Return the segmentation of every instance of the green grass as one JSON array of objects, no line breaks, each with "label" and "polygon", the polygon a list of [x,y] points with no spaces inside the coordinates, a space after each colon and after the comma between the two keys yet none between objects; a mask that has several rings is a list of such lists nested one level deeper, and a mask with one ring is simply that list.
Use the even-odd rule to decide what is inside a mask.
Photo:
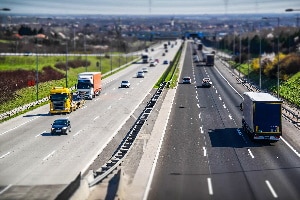
[{"label": "green grass", "polygon": [[[280,80],[279,86],[279,96],[289,102],[299,107],[300,107],[300,72],[298,72],[298,73],[294,75],[286,81],[284,81]],[[242,73],[246,78],[249,75],[249,79],[253,82],[258,86],[259,86],[259,75],[258,73],[253,71],[251,65],[249,65],[249,74],[248,73],[248,64],[243,64],[239,65],[234,65],[234,67]],[[272,79],[262,74],[261,79],[261,84],[262,90],[265,90],[273,92],[273,93],[277,94],[277,79]]]},{"label": "green grass", "polygon": [[[15,94],[15,98],[12,100],[0,105],[0,113],[6,112],[23,105],[33,102],[37,100],[37,87],[35,86],[19,89]],[[1,57],[0,68],[0,72],[4,71],[21,69],[30,70],[36,70],[36,57],[26,56],[22,57],[12,56],[6,57]],[[101,57],[101,73],[103,74],[108,72],[112,69],[116,69],[120,66],[125,65],[124,67],[128,67],[125,64],[137,58],[136,56],[131,56],[127,58],[120,56],[113,56],[110,58]],[[100,62],[100,57],[94,57],[88,56],[87,60],[92,64],[86,68],[86,67],[73,68],[69,68],[68,73],[68,86],[69,88],[75,85],[77,81],[77,75],[82,72],[89,71],[100,71],[100,66],[98,67],[96,66],[96,62]],[[57,86],[66,86],[66,78],[63,79],[50,81],[38,84],[38,99],[41,99],[45,97],[49,96],[49,92],[52,87]],[[65,62],[67,58],[58,56],[52,57],[45,57],[41,56],[39,59],[39,71],[42,71],[43,66],[50,66],[54,67],[57,62]],[[69,62],[73,59],[86,59],[84,58],[72,57],[68,57]],[[64,74],[66,74],[64,70],[56,69],[59,71]],[[112,74],[109,73],[106,77]]]},{"label": "green grass", "polygon": [[280,87],[280,96],[289,101],[289,102],[294,104],[300,107],[300,72],[299,72],[293,76],[287,81],[281,84]]}]

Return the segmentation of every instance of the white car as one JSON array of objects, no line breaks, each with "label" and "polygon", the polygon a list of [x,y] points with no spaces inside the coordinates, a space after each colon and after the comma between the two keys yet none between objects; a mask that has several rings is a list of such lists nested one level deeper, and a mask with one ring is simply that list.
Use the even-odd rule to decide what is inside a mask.
[{"label": "white car", "polygon": [[126,80],[124,80],[123,82],[122,80],[120,87],[123,88],[129,88],[130,86],[130,82]]},{"label": "white car", "polygon": [[142,68],[141,72],[142,71],[145,73],[149,72],[148,71],[148,69],[149,68],[146,67]]},{"label": "white car", "polygon": [[203,78],[202,83],[202,87],[211,87],[212,83],[210,79],[211,78]]},{"label": "white car", "polygon": [[140,78],[144,78],[144,72],[142,71],[138,71],[137,74],[137,76],[135,77]]},{"label": "white car", "polygon": [[182,83],[185,84],[191,84],[191,78],[188,76],[186,76],[181,79],[183,79]]}]

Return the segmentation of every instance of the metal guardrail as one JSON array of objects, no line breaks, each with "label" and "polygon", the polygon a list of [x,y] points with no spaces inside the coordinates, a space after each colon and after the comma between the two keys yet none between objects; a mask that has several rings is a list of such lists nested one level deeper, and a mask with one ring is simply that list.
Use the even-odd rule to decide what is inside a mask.
[{"label": "metal guardrail", "polygon": [[166,87],[167,83],[165,82],[161,84],[160,85],[158,89],[157,89],[155,93],[152,97],[138,119],[136,121],[129,132],[125,137],[119,147],[108,161],[98,169],[99,170],[94,171],[94,179],[90,182],[89,183],[89,187],[91,187],[102,181],[105,178],[119,166],[123,161],[126,157],[130,151],[137,136],[143,125],[149,116],[151,112],[162,92],[165,87]]},{"label": "metal guardrail", "polygon": [[4,120],[5,119],[15,115],[21,112],[23,112],[31,108],[36,106],[49,100],[49,99],[50,98],[46,97],[42,99],[28,104],[26,104],[22,106],[16,108],[10,111],[0,114],[0,120]]},{"label": "metal guardrail", "polygon": [[[10,117],[15,115],[21,112],[23,112],[42,103],[49,101],[49,97],[44,97],[46,98],[43,98],[37,101],[26,104],[22,106],[16,108],[12,110],[0,114],[0,120],[3,120]],[[73,90],[75,89],[74,85],[73,87],[72,87],[68,89]]]}]

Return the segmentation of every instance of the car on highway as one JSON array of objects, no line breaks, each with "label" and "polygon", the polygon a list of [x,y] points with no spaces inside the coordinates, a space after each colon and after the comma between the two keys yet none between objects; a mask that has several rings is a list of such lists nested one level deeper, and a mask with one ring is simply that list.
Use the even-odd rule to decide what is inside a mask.
[{"label": "car on highway", "polygon": [[168,60],[164,60],[163,63],[164,64],[169,64]]},{"label": "car on highway", "polygon": [[143,73],[148,73],[148,68],[146,67],[142,68],[141,71],[145,72]]},{"label": "car on highway", "polygon": [[151,67],[155,67],[157,64],[157,62],[155,61],[151,61],[149,66]]},{"label": "car on highway", "polygon": [[144,74],[145,76],[144,71],[138,71],[136,77],[139,78],[144,78]]},{"label": "car on highway", "polygon": [[181,79],[183,80],[182,83],[185,84],[191,84],[191,78],[188,76],[186,76]]},{"label": "car on highway", "polygon": [[122,82],[121,80],[121,84],[120,87],[123,88],[129,88],[130,86],[130,82],[127,80],[123,80]]},{"label": "car on highway", "polygon": [[211,78],[203,78],[202,83],[202,87],[211,87],[212,83],[210,79]]},{"label": "car on highway", "polygon": [[68,134],[68,132],[71,132],[71,124],[69,119],[57,119],[55,120],[54,121],[52,125],[51,123],[51,133],[52,135],[57,133],[60,134]]},{"label": "car on highway", "polygon": [[165,53],[163,53],[162,56],[165,56]]}]

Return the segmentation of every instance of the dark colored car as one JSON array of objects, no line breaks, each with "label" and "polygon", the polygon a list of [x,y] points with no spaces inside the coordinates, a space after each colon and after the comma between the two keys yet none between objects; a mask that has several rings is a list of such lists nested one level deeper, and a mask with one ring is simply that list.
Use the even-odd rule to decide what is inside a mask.
[{"label": "dark colored car", "polygon": [[71,124],[69,119],[56,119],[53,123],[51,129],[51,134],[57,134],[55,133],[62,134],[68,134],[68,132],[71,132]]}]

